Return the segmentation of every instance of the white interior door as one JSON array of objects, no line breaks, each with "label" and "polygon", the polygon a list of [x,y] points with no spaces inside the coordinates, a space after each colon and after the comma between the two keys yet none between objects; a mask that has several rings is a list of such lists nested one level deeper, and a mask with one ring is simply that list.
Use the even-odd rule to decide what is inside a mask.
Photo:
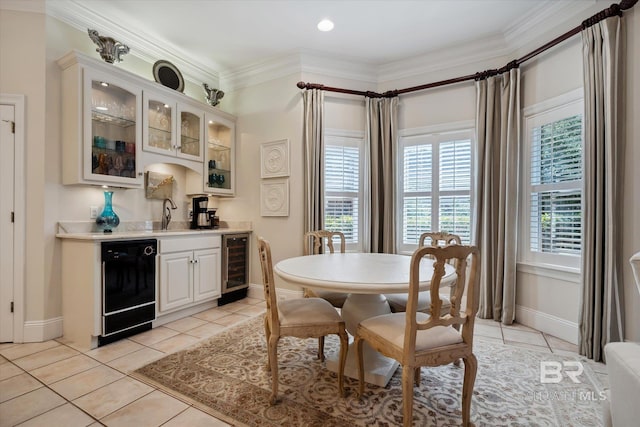
[{"label": "white interior door", "polygon": [[0,242],[0,342],[13,342],[14,320],[13,306],[14,296],[14,221],[13,216],[15,208],[14,203],[14,175],[15,137],[14,127],[15,119],[14,106],[2,104],[0,108]]}]

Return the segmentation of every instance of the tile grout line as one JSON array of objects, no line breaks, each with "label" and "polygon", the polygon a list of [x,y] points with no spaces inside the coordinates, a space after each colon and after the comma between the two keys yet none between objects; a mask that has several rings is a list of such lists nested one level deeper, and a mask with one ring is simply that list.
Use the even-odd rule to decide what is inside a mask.
[{"label": "tile grout line", "polygon": [[[38,378],[34,376],[31,372],[23,369],[9,360],[8,362],[21,369],[25,373],[27,374],[41,384],[41,385],[60,397],[65,401],[61,404],[52,408],[51,408],[44,412],[33,416],[20,422],[20,424],[24,423],[39,416],[43,415],[49,412],[61,407],[68,403],[87,415],[95,422],[99,422],[99,420],[93,416],[59,393],[55,390],[50,387]],[[35,389],[12,398],[3,403],[9,402],[14,399],[32,392],[38,389]],[[57,361],[52,363],[36,368],[37,369],[59,362]],[[59,343],[61,345],[71,348],[65,344]],[[63,381],[63,379],[60,380],[55,382]],[[34,355],[40,352],[35,352]],[[103,426],[105,424],[99,423]],[[86,372],[86,370],[80,372]]]},{"label": "tile grout line", "polygon": [[[23,423],[42,415],[43,415],[63,406],[68,403],[72,406],[88,416],[94,421],[104,426],[104,423],[80,407],[71,400],[68,399],[36,377],[28,370],[24,369],[15,363],[16,360],[38,354],[56,347],[56,346],[44,349],[12,359],[2,356],[6,361],[6,363],[10,363],[21,371],[21,373],[26,373],[38,383],[42,386],[7,400],[7,402],[41,388],[46,388],[65,401],[63,403],[39,414],[34,415],[20,422]],[[59,346],[63,346],[77,352],[77,354],[67,358],[48,363],[31,370],[39,369],[80,355],[83,355],[97,362],[99,365],[84,370],[63,378],[50,384],[51,385],[92,369],[99,366],[103,366],[121,373],[123,377],[102,385],[95,390],[93,390],[76,397],[75,400],[87,395],[124,378],[128,378],[135,381],[139,381],[130,375],[130,372],[126,372],[108,365],[108,363],[121,357],[126,357],[131,355],[134,351],[125,354],[109,361],[103,362],[88,354],[87,353],[93,349],[83,352],[63,342],[60,342],[58,338],[51,340],[56,342]],[[254,316],[246,315],[241,313],[228,311],[223,309],[220,309],[228,314],[212,321],[203,320],[208,324],[215,324],[222,327],[220,332],[233,326],[238,322],[227,325],[216,323],[216,320],[232,315],[238,315],[249,318]],[[155,391],[158,391],[174,399],[176,398],[165,393],[158,388],[147,384],[152,390],[142,396],[111,412],[103,417],[104,418],[123,408],[128,406]],[[142,347],[163,353],[159,358],[164,357],[177,351],[181,351],[183,349],[178,349],[169,353],[162,352],[147,345],[131,340],[133,342],[142,346]],[[187,404],[187,408],[165,421],[164,424],[174,418],[181,414],[191,407],[196,408],[192,405],[179,399],[175,399]],[[184,332],[181,332],[168,327],[166,328],[178,333],[176,335],[184,334],[189,335]],[[210,337],[201,337],[195,344],[205,340]],[[247,304],[247,306],[256,306],[262,303],[260,301],[254,304]],[[6,348],[10,348],[20,344],[13,344]],[[7,379],[14,377],[14,376],[8,377]],[[164,341],[163,339],[158,342]],[[135,351],[140,351],[140,349]]]},{"label": "tile grout line", "polygon": [[[88,357],[97,362],[99,365],[74,374],[76,375],[99,366],[103,366],[114,370],[124,375],[122,377],[103,385],[96,389],[77,397],[76,399],[80,398],[98,390],[124,378],[128,378],[135,381],[140,381],[136,378],[131,376],[131,372],[135,372],[135,369],[128,372],[109,366],[108,363],[123,357],[129,356],[137,351],[144,349],[150,349],[156,351],[161,351],[147,345],[131,340],[133,342],[140,345],[140,349],[124,354],[109,361],[103,362],[97,359],[93,356],[87,354],[90,350],[86,352],[82,352],[65,343],[60,342],[55,340],[60,346],[64,346],[78,352],[78,355],[83,355]],[[102,421],[84,410],[78,406],[72,401],[67,399],[28,371],[15,364],[14,361],[3,356],[7,362],[26,373],[40,384],[62,398],[64,403],[48,410],[41,414],[35,415],[21,422],[26,422],[36,417],[41,416],[62,406],[66,403],[70,403],[74,407],[78,409],[100,425],[105,425]],[[190,408],[199,409],[190,403],[177,398],[150,384],[142,382],[150,387],[151,391],[129,402],[123,406],[105,415],[102,419],[134,403],[156,391],[160,392],[187,405],[187,407],[162,423],[162,425],[167,423],[182,414]],[[191,345],[195,345],[235,325],[239,322],[227,325],[222,325],[215,322],[229,315],[240,315],[248,318],[260,316],[262,314],[248,315],[236,312],[232,312],[221,309],[229,314],[211,321],[202,319],[192,316],[196,319],[203,320],[208,324],[212,324],[223,327],[219,331],[210,336],[200,338],[198,341]],[[161,342],[179,335],[184,335],[193,336],[188,334],[188,330],[183,332],[164,325],[168,329],[177,332],[177,334],[159,341]],[[553,352],[545,334],[539,331],[534,331],[542,335],[548,350]],[[499,323],[502,344],[512,346],[505,342],[503,325]],[[165,357],[178,351],[182,351],[189,346],[169,352],[165,352],[157,358]],[[14,359],[16,360],[36,354],[50,349],[48,348]],[[38,369],[70,358],[67,358],[50,363],[34,369]],[[50,384],[52,385],[74,376],[70,375],[59,380]],[[247,306],[258,306],[261,302],[254,304],[247,304]],[[17,396],[7,401],[9,401],[20,396]],[[29,393],[23,393],[21,396]]]}]

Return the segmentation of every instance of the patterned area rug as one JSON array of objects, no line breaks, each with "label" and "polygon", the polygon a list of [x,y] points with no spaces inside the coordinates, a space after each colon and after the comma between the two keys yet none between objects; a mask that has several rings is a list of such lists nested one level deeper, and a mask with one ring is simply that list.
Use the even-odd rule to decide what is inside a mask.
[{"label": "patterned area rug", "polygon": [[[367,384],[363,400],[357,397],[358,380],[344,378],[348,396],[342,399],[337,392],[337,375],[325,369],[316,356],[317,340],[281,339],[278,347],[280,373],[279,404],[269,406],[271,376],[266,370],[266,346],[261,315],[227,330],[191,348],[165,357],[137,370],[133,375],[160,388],[233,425],[248,426],[386,426],[402,425],[401,368],[397,371],[385,388]],[[471,419],[479,426],[601,426],[602,388],[587,360],[534,351],[476,339],[474,344],[479,367],[473,394]],[[461,398],[463,367],[447,366],[422,369],[420,386],[414,388],[414,426],[459,426],[461,422]],[[558,383],[541,383],[540,361],[553,362],[581,361],[584,369],[576,384],[566,376]],[[325,344],[325,354],[339,350],[339,340],[328,337]],[[573,365],[565,365],[566,370],[577,370]]]}]

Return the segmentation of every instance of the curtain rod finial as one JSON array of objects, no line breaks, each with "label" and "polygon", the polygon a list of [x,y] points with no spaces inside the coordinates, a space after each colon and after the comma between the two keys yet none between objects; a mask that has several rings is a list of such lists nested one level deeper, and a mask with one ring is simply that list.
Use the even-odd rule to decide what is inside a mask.
[{"label": "curtain rod finial", "polygon": [[638,0],[622,0],[619,5],[620,9],[622,10],[626,10],[630,9],[636,4]]},{"label": "curtain rod finial", "polygon": [[297,87],[301,89],[305,89],[307,87],[306,83],[305,83],[301,81],[297,83]]}]

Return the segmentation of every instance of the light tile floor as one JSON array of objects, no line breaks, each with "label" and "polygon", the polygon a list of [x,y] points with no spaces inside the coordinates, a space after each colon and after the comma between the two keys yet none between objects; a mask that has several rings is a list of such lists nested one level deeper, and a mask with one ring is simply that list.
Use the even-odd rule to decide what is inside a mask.
[{"label": "light tile floor", "polygon": [[[23,344],[0,344],[0,427],[20,425],[25,426],[69,427],[80,426],[134,426],[149,427],[204,426],[215,427],[228,425],[178,399],[133,378],[129,373],[142,366],[165,355],[183,349],[264,311],[264,301],[250,298],[204,311],[100,348],[82,353],[60,340]],[[522,325],[503,326],[494,321],[477,319],[475,334],[482,339],[549,352],[575,355],[577,346]],[[597,372],[606,383],[606,369]]]}]

